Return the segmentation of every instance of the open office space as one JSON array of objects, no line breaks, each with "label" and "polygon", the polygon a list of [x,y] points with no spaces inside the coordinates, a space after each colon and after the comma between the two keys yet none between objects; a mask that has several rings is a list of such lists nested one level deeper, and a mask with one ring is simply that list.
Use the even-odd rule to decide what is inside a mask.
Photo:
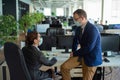
[{"label": "open office space", "polygon": [[[103,61],[102,65],[98,66],[98,68],[94,77],[94,80],[119,80],[120,78],[120,62],[119,64],[120,58],[120,7],[120,1],[118,0],[0,0],[0,80],[10,80],[10,76],[9,69],[4,58],[3,45],[6,41],[10,41],[14,42],[18,45],[20,49],[25,45],[25,32],[30,32],[28,31],[34,30],[40,33],[43,39],[43,43],[39,46],[40,50],[44,52],[46,56],[47,57],[51,59],[51,57],[56,57],[59,61],[53,66],[56,72],[60,72],[60,66],[63,62],[69,58],[69,53],[71,52],[74,34],[75,34],[75,30],[77,26],[74,22],[73,16],[73,12],[77,9],[83,9],[87,12],[88,18],[89,21],[97,27],[101,35],[101,45],[103,57]],[[80,66],[72,70],[71,71],[71,78],[74,80],[82,80],[82,73],[81,66]],[[11,16],[15,18],[13,18],[9,17]]]}]

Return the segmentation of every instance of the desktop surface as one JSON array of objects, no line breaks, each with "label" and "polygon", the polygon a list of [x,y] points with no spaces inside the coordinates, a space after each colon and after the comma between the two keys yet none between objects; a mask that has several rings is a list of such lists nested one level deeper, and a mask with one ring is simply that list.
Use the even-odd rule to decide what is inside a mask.
[{"label": "desktop surface", "polygon": [[0,49],[0,66],[5,60],[3,49]]},{"label": "desktop surface", "polygon": [[[64,49],[57,49],[54,51],[45,51],[50,54],[49,57],[50,60],[52,57],[56,57],[58,61],[54,66],[59,66],[63,63],[68,59],[69,59],[70,55],[71,54],[64,54],[60,52],[64,51]],[[104,57],[106,58],[111,62],[107,62],[103,61],[103,63],[97,67],[111,67],[120,66],[120,54],[116,52],[114,52],[112,53],[116,55],[113,57]],[[57,55],[52,55],[52,54],[56,54]]]}]

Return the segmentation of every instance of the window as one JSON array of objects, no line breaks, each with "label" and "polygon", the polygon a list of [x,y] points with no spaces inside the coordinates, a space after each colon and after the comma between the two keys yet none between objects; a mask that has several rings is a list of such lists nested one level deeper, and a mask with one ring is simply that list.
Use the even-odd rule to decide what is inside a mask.
[{"label": "window", "polygon": [[47,16],[51,16],[51,9],[49,8],[44,8],[44,15]]},{"label": "window", "polygon": [[56,8],[56,16],[64,16],[64,9],[62,8]]},{"label": "window", "polygon": [[108,22],[108,24],[119,24],[120,22],[120,0],[104,0],[104,23],[106,19]]}]

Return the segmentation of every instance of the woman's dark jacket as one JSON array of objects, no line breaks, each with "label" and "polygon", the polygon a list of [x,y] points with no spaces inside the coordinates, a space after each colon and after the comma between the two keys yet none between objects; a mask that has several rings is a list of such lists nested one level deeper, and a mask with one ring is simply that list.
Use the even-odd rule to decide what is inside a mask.
[{"label": "woman's dark jacket", "polygon": [[50,66],[54,65],[57,61],[56,58],[51,58],[53,59],[49,60],[45,57],[43,53],[34,46],[26,46],[22,48],[23,53],[25,58],[26,64],[30,73],[30,74],[32,78],[32,80],[40,80],[51,77],[51,74],[50,73],[46,71],[47,72],[39,70],[39,68],[43,65]]}]

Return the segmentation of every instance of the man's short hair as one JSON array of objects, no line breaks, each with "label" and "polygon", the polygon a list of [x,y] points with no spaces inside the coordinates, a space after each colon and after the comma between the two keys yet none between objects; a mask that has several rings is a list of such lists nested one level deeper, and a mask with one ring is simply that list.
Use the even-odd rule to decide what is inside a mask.
[{"label": "man's short hair", "polygon": [[82,16],[86,18],[87,20],[87,15],[85,11],[82,9],[78,9],[72,14],[77,14],[81,17]]}]

